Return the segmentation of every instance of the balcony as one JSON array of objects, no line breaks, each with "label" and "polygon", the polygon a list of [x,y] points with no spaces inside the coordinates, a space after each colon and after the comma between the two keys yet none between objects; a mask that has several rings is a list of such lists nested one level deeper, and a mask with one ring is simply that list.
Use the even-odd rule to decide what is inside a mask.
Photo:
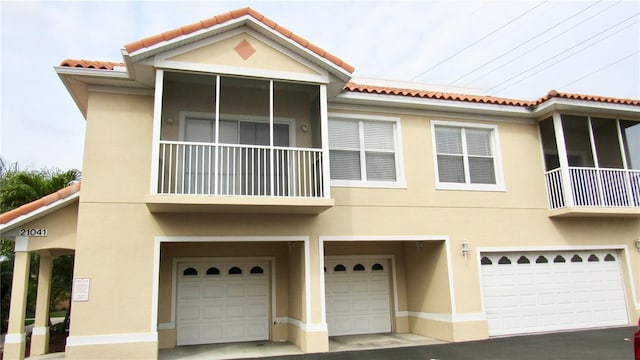
[{"label": "balcony", "polygon": [[321,85],[212,75],[171,72],[159,73],[163,86],[156,90],[157,97],[163,100],[155,108],[161,110],[154,120],[154,158],[158,162],[153,164],[150,195],[145,199],[150,212],[232,212],[317,214],[331,207],[334,203],[330,196],[326,143],[326,134],[326,108],[320,105],[325,91]]},{"label": "balcony", "polygon": [[599,168],[568,167],[568,183],[563,180],[562,169],[558,168],[545,173],[549,205],[553,216],[600,216],[604,215],[621,216],[640,216],[640,170],[603,169]]}]

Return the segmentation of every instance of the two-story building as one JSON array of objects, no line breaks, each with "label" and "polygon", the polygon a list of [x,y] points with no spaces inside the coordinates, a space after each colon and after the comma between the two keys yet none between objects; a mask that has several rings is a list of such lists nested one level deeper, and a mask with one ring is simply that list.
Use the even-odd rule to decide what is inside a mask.
[{"label": "two-story building", "polygon": [[54,68],[87,121],[82,186],[78,184],[0,216],[2,236],[14,239],[16,252],[10,321],[4,349],[7,360],[25,356],[24,315],[30,251],[42,253],[36,322],[31,339],[31,354],[46,353],[48,287],[52,256],[75,252],[73,303],[66,358],[154,358],[160,349],[186,345],[264,340],[292,342],[306,352],[327,352],[329,336],[374,333],[412,333],[448,341],[478,340],[493,336],[635,324],[640,313],[640,101],[552,92],[536,101],[505,99],[457,89],[437,90],[422,84],[353,78],[353,67],[250,8],[243,8],[125,45],[122,63],[67,59]]}]

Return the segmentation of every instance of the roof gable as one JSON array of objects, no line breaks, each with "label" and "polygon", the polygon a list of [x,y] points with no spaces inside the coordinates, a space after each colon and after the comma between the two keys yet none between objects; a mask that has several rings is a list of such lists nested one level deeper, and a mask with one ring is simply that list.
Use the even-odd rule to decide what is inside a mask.
[{"label": "roof gable", "polygon": [[316,46],[305,39],[297,35],[256,11],[250,8],[246,7],[218,15],[198,22],[160,33],[125,45],[125,57],[129,55],[134,62],[190,43],[196,42],[203,39],[238,27],[247,26],[266,36],[271,38],[302,56],[309,58],[313,57],[318,64],[333,68],[332,72],[341,73],[345,78],[354,71],[353,67],[341,59]]},{"label": "roof gable", "polygon": [[5,232],[23,224],[36,219],[78,200],[81,185],[80,182],[74,182],[68,186],[55,192],[11,210],[4,213],[0,214],[0,231]]},{"label": "roof gable", "polygon": [[276,77],[291,77],[296,78],[302,76],[311,77],[326,76],[326,71],[287,50],[249,29],[243,28],[242,30],[236,31],[179,48],[164,54],[156,56],[156,63],[163,67],[184,68],[200,68],[213,72],[239,74],[249,71],[257,71],[261,73],[270,72],[281,75]]}]

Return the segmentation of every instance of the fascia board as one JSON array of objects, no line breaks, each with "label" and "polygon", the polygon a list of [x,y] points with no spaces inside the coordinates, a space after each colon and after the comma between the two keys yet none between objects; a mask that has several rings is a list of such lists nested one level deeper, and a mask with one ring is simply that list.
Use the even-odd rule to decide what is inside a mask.
[{"label": "fascia board", "polygon": [[629,116],[636,119],[640,119],[640,106],[621,104],[570,99],[556,98],[552,98],[538,105],[534,108],[533,113],[536,118],[543,118],[554,112],[583,112],[593,114]]},{"label": "fascia board", "polygon": [[17,228],[24,224],[31,222],[68,205],[79,200],[80,191],[76,192],[63,199],[58,200],[50,204],[41,207],[27,214],[18,217],[4,224],[0,224],[0,234],[9,235],[8,232]]},{"label": "fascia board", "polygon": [[530,119],[533,118],[531,110],[527,107],[478,103],[450,100],[445,100],[405,97],[396,95],[368,94],[355,93],[342,93],[332,99],[332,102],[390,107],[409,108],[427,110],[489,115],[513,117]]}]

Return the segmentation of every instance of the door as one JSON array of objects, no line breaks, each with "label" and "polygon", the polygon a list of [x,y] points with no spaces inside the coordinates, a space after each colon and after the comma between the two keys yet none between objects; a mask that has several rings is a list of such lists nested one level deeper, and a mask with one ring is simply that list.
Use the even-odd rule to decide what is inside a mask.
[{"label": "door", "polygon": [[484,253],[481,257],[481,268],[484,299],[490,336],[611,326],[624,325],[628,324],[628,318],[620,259],[617,250],[586,251]]},{"label": "door", "polygon": [[328,331],[330,336],[378,333],[386,333],[391,332],[391,325],[389,277],[390,272],[387,259],[339,258],[328,257],[325,261],[325,296]]},{"label": "door", "polygon": [[244,260],[238,261],[228,261],[212,260],[210,261],[184,262],[178,263],[177,310],[176,314],[177,324],[177,345],[184,345],[265,340],[269,339],[269,299],[268,262]]}]

